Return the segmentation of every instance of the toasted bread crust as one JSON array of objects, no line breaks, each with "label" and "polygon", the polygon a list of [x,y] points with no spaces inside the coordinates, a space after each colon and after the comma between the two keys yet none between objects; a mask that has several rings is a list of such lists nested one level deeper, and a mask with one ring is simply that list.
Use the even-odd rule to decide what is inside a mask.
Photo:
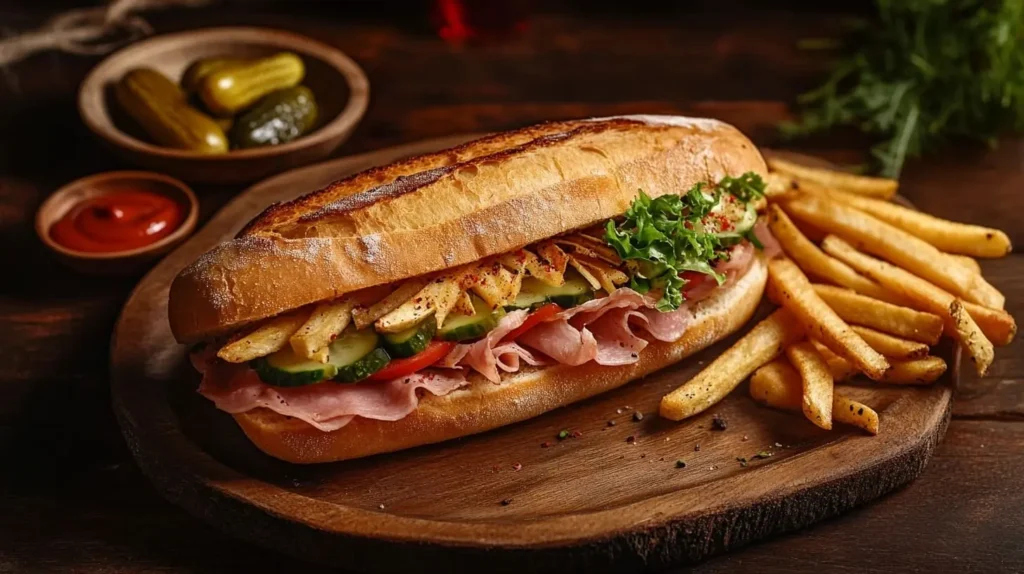
[{"label": "toasted bread crust", "polygon": [[356,290],[438,271],[498,254],[624,213],[640,188],[652,196],[683,192],[699,181],[711,181],[749,171],[765,173],[765,164],[754,146],[736,129],[715,121],[657,117],[640,120],[619,118],[543,125],[486,139],[445,153],[433,154],[360,174],[292,203],[272,208],[252,223],[240,237],[216,247],[180,273],[171,286],[169,306],[170,328],[179,342],[189,343],[232,331],[252,322]]},{"label": "toasted bread crust", "polygon": [[761,298],[767,277],[765,263],[758,257],[750,270],[737,283],[715,291],[712,296],[695,305],[695,321],[679,341],[672,343],[653,342],[641,352],[638,363],[622,366],[602,366],[592,362],[578,366],[560,366],[526,369],[514,374],[505,374],[499,386],[478,378],[468,387],[442,397],[425,394],[415,412],[397,421],[379,421],[357,417],[345,427],[331,432],[323,432],[297,419],[286,417],[262,408],[233,416],[250,440],[268,455],[293,463],[319,463],[351,459],[439,442],[482,432],[524,420],[612,389],[690,356],[737,330],[750,319]]}]

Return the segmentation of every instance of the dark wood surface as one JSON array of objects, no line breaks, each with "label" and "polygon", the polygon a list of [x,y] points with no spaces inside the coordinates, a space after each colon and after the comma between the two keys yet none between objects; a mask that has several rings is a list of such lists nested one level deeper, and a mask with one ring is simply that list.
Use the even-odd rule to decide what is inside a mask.
[{"label": "dark wood surface", "polygon": [[[48,257],[31,230],[35,207],[57,186],[76,177],[121,166],[89,138],[74,113],[74,90],[96,59],[43,53],[0,72],[0,242],[4,276],[0,287],[0,457],[0,571],[165,572],[277,571],[294,568],[293,559],[231,540],[161,499],[134,466],[109,408],[108,339],[118,311],[135,281],[85,278],[67,272]],[[150,18],[159,32],[222,24],[281,26],[342,48],[366,69],[374,96],[366,118],[340,153],[354,153],[438,135],[505,128],[545,119],[627,112],[669,112],[713,115],[734,123],[761,144],[777,144],[773,124],[788,115],[787,103],[821,76],[825,57],[796,50],[795,39],[829,33],[839,25],[837,13],[798,13],[760,3],[738,10],[733,2],[697,2],[665,12],[630,16],[584,7],[537,15],[525,36],[508,44],[460,48],[445,46],[409,18],[393,23],[385,10],[350,19],[340,10],[303,5],[288,13],[262,4],[164,12]],[[1024,342],[999,350],[989,377],[977,381],[965,372],[947,435],[923,475],[908,487],[865,508],[814,527],[705,562],[698,572],[882,571],[1024,571],[1024,491],[1019,487],[1024,468]],[[1002,227],[1018,245],[1023,244],[1024,141],[1007,139],[998,150],[958,149],[909,166],[903,178],[903,192],[923,210],[947,217]],[[1008,309],[1019,317],[1024,309],[1024,260],[1017,255],[983,264],[984,270],[1008,297]],[[839,162],[861,162],[865,141],[847,133],[797,145],[820,151]],[[3,26],[16,29],[38,25],[49,15],[35,3],[0,9]],[[239,189],[201,188],[204,220]]]},{"label": "dark wood surface", "polygon": [[[464,136],[426,140],[343,158],[283,174],[247,189],[218,212],[200,233],[162,261],[139,284],[123,308],[111,345],[111,391],[114,410],[138,465],[165,497],[232,535],[303,558],[359,570],[402,572],[427,561],[440,569],[497,572],[636,571],[641,567],[692,563],[766,537],[791,531],[872,501],[918,477],[947,428],[958,361],[948,344],[936,349],[952,367],[938,383],[927,387],[844,385],[841,392],[878,410],[882,436],[871,436],[847,426],[824,432],[800,417],[764,409],[739,391],[683,425],[655,417],[661,397],[691,378],[735,340],[733,336],[634,383],[537,418],[477,436],[364,460],[300,468],[275,461],[257,451],[227,416],[193,391],[200,378],[171,334],[166,318],[169,284],[182,268],[218,243],[234,236],[238,229],[272,202],[287,201],[338,178],[406,156],[441,150],[472,138]],[[771,458],[741,465],[736,459],[764,450]],[[561,428],[582,433],[572,440],[554,440]],[[711,428],[715,415],[728,420],[728,433]],[[757,315],[766,316],[772,306],[765,302]]]}]

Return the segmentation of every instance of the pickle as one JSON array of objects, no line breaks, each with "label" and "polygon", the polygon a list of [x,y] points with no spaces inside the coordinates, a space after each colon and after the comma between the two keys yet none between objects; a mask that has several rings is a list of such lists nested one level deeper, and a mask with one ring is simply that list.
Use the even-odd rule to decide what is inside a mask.
[{"label": "pickle", "polygon": [[204,58],[194,62],[186,69],[181,78],[180,84],[185,93],[190,95],[196,92],[202,80],[211,73],[224,70],[231,67],[244,66],[252,61],[238,58]]},{"label": "pickle", "polygon": [[267,96],[252,109],[239,117],[230,133],[230,139],[233,147],[241,149],[281,144],[291,141],[311,131],[315,125],[318,113],[317,105],[311,90],[304,86],[296,87],[280,90]]},{"label": "pickle", "polygon": [[128,71],[116,85],[114,90],[116,100],[126,113],[134,119],[156,144],[167,147],[209,154],[224,153],[228,151],[228,142],[223,130],[208,116],[187,105],[184,93],[167,77],[152,69],[142,68]]},{"label": "pickle", "polygon": [[289,52],[283,52],[276,55],[237,66],[230,66],[207,74],[199,83],[198,94],[206,108],[215,115],[231,116],[249,107],[265,96],[275,91],[296,86],[304,76],[304,64],[298,56]]}]

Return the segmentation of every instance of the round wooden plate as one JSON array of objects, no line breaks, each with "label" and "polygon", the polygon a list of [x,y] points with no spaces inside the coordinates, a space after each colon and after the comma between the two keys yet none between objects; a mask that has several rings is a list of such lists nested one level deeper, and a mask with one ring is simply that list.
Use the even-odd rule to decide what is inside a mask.
[{"label": "round wooden plate", "polygon": [[[800,528],[874,499],[910,481],[922,471],[948,422],[954,376],[924,388],[849,386],[843,392],[874,407],[881,416],[881,434],[874,438],[844,427],[824,432],[800,417],[759,407],[746,394],[746,384],[704,415],[676,424],[655,415],[660,397],[686,380],[736,339],[732,336],[682,363],[617,390],[520,424],[448,443],[331,465],[293,466],[268,457],[252,446],[230,418],[194,392],[199,378],[170,334],[166,316],[168,286],[177,272],[205,250],[231,235],[269,203],[306,193],[344,175],[406,156],[450,146],[469,138],[464,136],[417,143],[303,168],[260,183],[227,205],[207,226],[150,272],[128,299],[114,333],[112,349],[112,401],[125,436],[141,468],[168,499],[233,535],[309,560],[365,571],[408,571],[431,567],[513,572],[635,570],[692,562],[764,537]],[[945,347],[952,374],[958,371],[958,355]],[[713,414],[727,421],[727,430],[711,429]],[[555,438],[563,429],[572,434],[562,441]],[[762,451],[771,457],[751,458]]]}]

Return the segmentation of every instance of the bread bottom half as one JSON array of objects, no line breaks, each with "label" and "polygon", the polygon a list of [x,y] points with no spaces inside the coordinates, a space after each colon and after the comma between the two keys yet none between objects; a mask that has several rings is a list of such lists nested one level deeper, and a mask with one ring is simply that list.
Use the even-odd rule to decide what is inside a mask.
[{"label": "bread bottom half", "polygon": [[232,415],[251,441],[266,454],[288,462],[304,464],[339,461],[410,448],[479,433],[535,417],[546,412],[610,390],[679,361],[705,348],[739,329],[750,319],[759,304],[767,278],[766,267],[760,255],[739,281],[716,291],[694,306],[695,319],[680,340],[672,343],[653,342],[642,351],[636,364],[605,367],[592,362],[577,366],[557,366],[529,368],[504,376],[499,385],[472,376],[470,385],[441,397],[426,393],[413,413],[397,421],[383,421],[356,417],[346,426],[331,432],[323,432],[297,419],[286,417],[263,408]]}]

